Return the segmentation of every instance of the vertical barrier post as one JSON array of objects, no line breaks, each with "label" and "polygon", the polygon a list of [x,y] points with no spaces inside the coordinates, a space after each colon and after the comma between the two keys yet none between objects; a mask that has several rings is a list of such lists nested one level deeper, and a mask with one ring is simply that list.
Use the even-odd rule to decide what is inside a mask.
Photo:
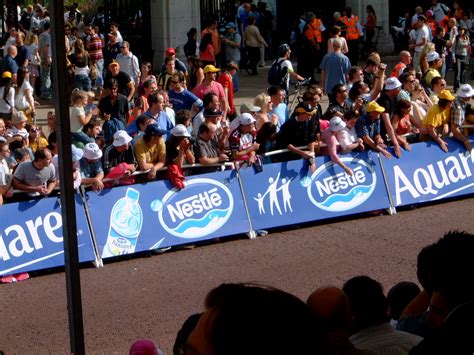
[{"label": "vertical barrier post", "polygon": [[396,208],[393,202],[391,191],[388,182],[386,175],[385,169],[382,158],[380,153],[377,153],[378,158],[382,173],[389,201],[390,205],[388,211],[390,215],[394,215],[398,212],[396,212]]},{"label": "vertical barrier post", "polygon": [[254,230],[247,202],[247,200],[242,182],[238,167],[238,164],[234,164],[234,169],[235,169],[240,188],[242,194],[244,206],[246,211],[246,213],[249,223],[250,229],[248,233],[246,234],[248,235],[250,239],[256,239],[256,231]]},{"label": "vertical barrier post", "polygon": [[53,95],[56,114],[56,129],[58,133],[60,189],[62,224],[64,243],[64,251],[69,328],[70,346],[70,352],[79,355],[85,354],[84,336],[80,279],[75,202],[75,192],[73,186],[73,177],[69,106],[69,93],[65,76],[66,71],[66,56],[64,26],[64,0],[54,0],[49,2],[51,17],[52,72],[55,95]]}]

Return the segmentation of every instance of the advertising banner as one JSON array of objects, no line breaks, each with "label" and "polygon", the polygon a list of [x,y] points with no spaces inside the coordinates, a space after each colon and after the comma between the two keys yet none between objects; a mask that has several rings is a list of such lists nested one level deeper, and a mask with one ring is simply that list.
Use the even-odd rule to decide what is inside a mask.
[{"label": "advertising banner", "polygon": [[353,176],[346,174],[338,165],[334,165],[328,157],[316,157],[316,171],[312,173],[306,161],[300,160],[264,165],[262,172],[257,173],[251,168],[240,170],[243,185],[252,223],[253,229],[261,229],[319,220],[370,211],[389,208],[390,204],[379,161],[378,155],[374,153],[361,152],[355,154],[342,156],[341,160],[353,170]]},{"label": "advertising banner", "polygon": [[172,187],[168,180],[118,187],[102,191],[100,194],[88,193],[86,197],[101,258],[105,258],[221,237],[248,232],[250,228],[243,201],[239,183],[235,171],[225,171],[206,175],[186,177],[185,187],[182,191]]},{"label": "advertising banner", "polygon": [[464,146],[459,141],[452,139],[447,139],[449,153],[443,152],[436,142],[424,142],[413,144],[411,152],[404,153],[401,159],[384,160],[383,163],[389,186],[395,206],[401,206],[437,200],[474,193],[474,155],[466,153]]},{"label": "advertising banner", "polygon": [[[8,275],[55,267],[64,266],[64,250],[62,230],[62,219],[59,199],[51,197],[23,202],[6,204],[0,207],[0,275]],[[79,256],[80,262],[92,261],[96,259],[83,205],[81,199],[76,197],[76,211],[78,238]]]}]

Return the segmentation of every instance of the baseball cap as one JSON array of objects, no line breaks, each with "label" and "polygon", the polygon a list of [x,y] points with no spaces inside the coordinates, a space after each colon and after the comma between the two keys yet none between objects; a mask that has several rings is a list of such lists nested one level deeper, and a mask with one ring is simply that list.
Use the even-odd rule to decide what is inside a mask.
[{"label": "baseball cap", "polygon": [[425,14],[426,17],[430,17],[434,15],[432,10],[427,10]]},{"label": "baseball cap", "polygon": [[426,57],[428,62],[432,62],[440,58],[439,54],[435,51],[431,51],[433,52],[429,52]]},{"label": "baseball cap", "polygon": [[336,132],[343,130],[346,126],[346,123],[338,116],[334,116],[336,117],[332,117],[330,121],[329,128],[331,131]]},{"label": "baseball cap", "polygon": [[203,116],[206,117],[218,117],[222,115],[223,113],[223,112],[217,109],[206,108],[203,112]]},{"label": "baseball cap", "polygon": [[474,91],[471,85],[469,84],[465,84],[461,85],[458,91],[457,95],[464,98],[468,98],[474,96]]},{"label": "baseball cap", "polygon": [[220,69],[215,67],[214,65],[206,65],[203,70],[204,75],[205,74],[210,72],[212,73],[216,73],[220,71]]},{"label": "baseball cap", "polygon": [[316,114],[316,108],[304,103],[299,103],[301,104],[298,104],[295,110],[296,114],[307,114],[312,116],[312,115]]},{"label": "baseball cap", "polygon": [[445,99],[443,100],[453,101],[455,98],[451,93],[449,90],[442,90],[438,96],[439,99]]},{"label": "baseball cap", "polygon": [[27,117],[25,116],[24,112],[20,111],[17,111],[13,113],[11,122],[12,124],[13,125],[20,124],[20,123],[28,121]]},{"label": "baseball cap", "polygon": [[2,73],[2,78],[12,78],[12,73],[10,71],[6,71]]},{"label": "baseball cap", "polygon": [[107,34],[109,35],[107,36],[114,37],[118,37],[116,33],[112,32],[111,32]]},{"label": "baseball cap", "polygon": [[190,137],[191,135],[183,124],[177,124],[171,131],[172,135],[176,137]]},{"label": "baseball cap", "polygon": [[170,47],[171,48],[167,48],[165,52],[167,56],[168,55],[175,55],[176,53],[174,48]]},{"label": "baseball cap", "polygon": [[120,66],[120,65],[116,60],[112,60],[112,61],[108,66],[109,68],[113,66]]},{"label": "baseball cap", "polygon": [[240,113],[246,113],[259,112],[261,109],[261,107],[253,105],[254,104],[248,103],[243,103],[240,107]]},{"label": "baseball cap", "polygon": [[83,153],[83,157],[89,160],[96,160],[101,158],[103,154],[99,147],[96,143],[89,143],[84,146]]},{"label": "baseball cap", "polygon": [[375,101],[372,101],[368,103],[366,108],[366,112],[373,112],[375,111],[380,113],[385,112],[385,108],[381,106]]},{"label": "baseball cap", "polygon": [[424,21],[425,23],[427,20],[426,16],[421,14],[422,15],[418,15],[417,19],[420,20]]},{"label": "baseball cap", "polygon": [[393,90],[401,87],[402,85],[400,81],[395,77],[389,77],[385,82],[385,90]]},{"label": "baseball cap", "polygon": [[123,130],[118,130],[113,136],[113,146],[118,147],[125,145],[132,141],[132,139],[127,132]]},{"label": "baseball cap", "polygon": [[248,125],[253,123],[256,121],[254,117],[249,113],[242,113],[238,118],[240,125]]},{"label": "baseball cap", "polygon": [[162,136],[166,134],[167,132],[159,127],[157,124],[151,124],[150,126],[149,124],[145,130],[145,135],[149,136],[150,135],[155,135]]},{"label": "baseball cap", "polygon": [[228,24],[227,22],[226,28],[228,29],[232,28],[235,29],[236,27],[235,23],[233,22],[229,22]]},{"label": "baseball cap", "polygon": [[73,144],[71,144],[72,157],[72,161],[75,162],[80,160],[83,156],[83,150],[78,148]]}]

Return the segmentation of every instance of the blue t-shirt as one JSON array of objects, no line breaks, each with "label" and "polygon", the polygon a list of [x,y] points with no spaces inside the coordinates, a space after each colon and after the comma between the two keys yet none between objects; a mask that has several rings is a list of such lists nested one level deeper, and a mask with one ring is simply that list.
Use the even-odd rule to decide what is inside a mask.
[{"label": "blue t-shirt", "polygon": [[168,139],[171,134],[171,130],[174,126],[169,117],[167,113],[163,111],[160,111],[158,116],[154,117],[149,110],[144,113],[144,115],[145,115],[155,120],[156,120],[157,125],[162,129],[167,131],[167,135],[163,137],[165,141]]},{"label": "blue t-shirt", "polygon": [[349,71],[351,67],[351,63],[347,56],[341,53],[329,53],[324,56],[322,61],[320,65],[320,69],[324,71],[326,76],[326,84],[325,89],[327,93],[331,93],[333,87],[337,84],[346,84],[346,75]]},{"label": "blue t-shirt", "polygon": [[192,110],[192,106],[195,105],[201,110],[203,104],[201,99],[200,99],[195,95],[191,92],[187,90],[183,90],[182,92],[178,93],[174,90],[169,90],[168,94],[169,100],[173,106],[173,110],[176,112],[183,109],[188,110]]},{"label": "blue t-shirt", "polygon": [[277,106],[274,106],[272,112],[272,113],[277,115],[278,117],[277,128],[277,132],[279,131],[281,126],[288,120],[289,115],[287,106],[285,103],[281,103]]},{"label": "blue t-shirt", "polygon": [[2,74],[7,71],[11,72],[13,74],[17,74],[18,68],[19,68],[18,65],[13,58],[9,55],[8,55],[4,57],[1,63],[1,74]]},{"label": "blue t-shirt", "polygon": [[375,120],[377,121],[372,121],[369,116],[365,114],[358,119],[355,127],[357,135],[359,138],[363,138],[364,136],[368,136],[372,139],[375,139],[376,135],[380,135],[380,119]]},{"label": "blue t-shirt", "polygon": [[83,157],[80,161],[81,177],[84,178],[93,178],[97,176],[98,174],[103,173],[102,163],[100,159],[92,163],[90,163],[84,158]]}]

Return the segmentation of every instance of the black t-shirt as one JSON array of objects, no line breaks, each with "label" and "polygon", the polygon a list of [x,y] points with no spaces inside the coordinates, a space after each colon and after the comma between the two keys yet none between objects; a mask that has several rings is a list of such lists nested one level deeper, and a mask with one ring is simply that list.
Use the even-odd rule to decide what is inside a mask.
[{"label": "black t-shirt", "polygon": [[127,85],[132,81],[131,77],[126,73],[122,71],[118,71],[120,72],[116,76],[112,76],[111,73],[107,73],[106,78],[105,76],[105,81],[106,83],[108,79],[113,78],[118,81],[118,90],[119,94],[121,94],[127,97],[128,97],[130,91]]},{"label": "black t-shirt", "polygon": [[[390,118],[390,120],[393,115],[393,114],[395,106],[395,99],[391,99],[384,90],[381,94],[380,96],[376,101],[379,105],[385,108],[385,112],[383,113],[388,113]],[[383,139],[385,137],[387,132],[384,121],[381,119],[382,120],[381,125],[381,135]]]},{"label": "black t-shirt", "polygon": [[289,144],[291,144],[296,147],[303,146],[315,141],[316,141],[317,135],[320,131],[319,124],[319,120],[316,114],[308,120],[303,122],[299,122],[293,114],[281,127],[278,135],[277,136],[276,145],[278,149],[286,149]]},{"label": "black t-shirt", "polygon": [[126,116],[129,110],[129,105],[127,97],[123,95],[119,94],[117,99],[113,104],[109,95],[102,98],[99,102],[98,107],[101,113],[108,114],[112,117],[120,119],[124,123],[125,127],[127,125]]},{"label": "black t-shirt", "polygon": [[108,173],[112,168],[117,166],[122,163],[132,164],[136,164],[136,160],[134,155],[132,146],[130,144],[128,149],[120,153],[113,145],[106,148],[104,155],[104,170]]}]

